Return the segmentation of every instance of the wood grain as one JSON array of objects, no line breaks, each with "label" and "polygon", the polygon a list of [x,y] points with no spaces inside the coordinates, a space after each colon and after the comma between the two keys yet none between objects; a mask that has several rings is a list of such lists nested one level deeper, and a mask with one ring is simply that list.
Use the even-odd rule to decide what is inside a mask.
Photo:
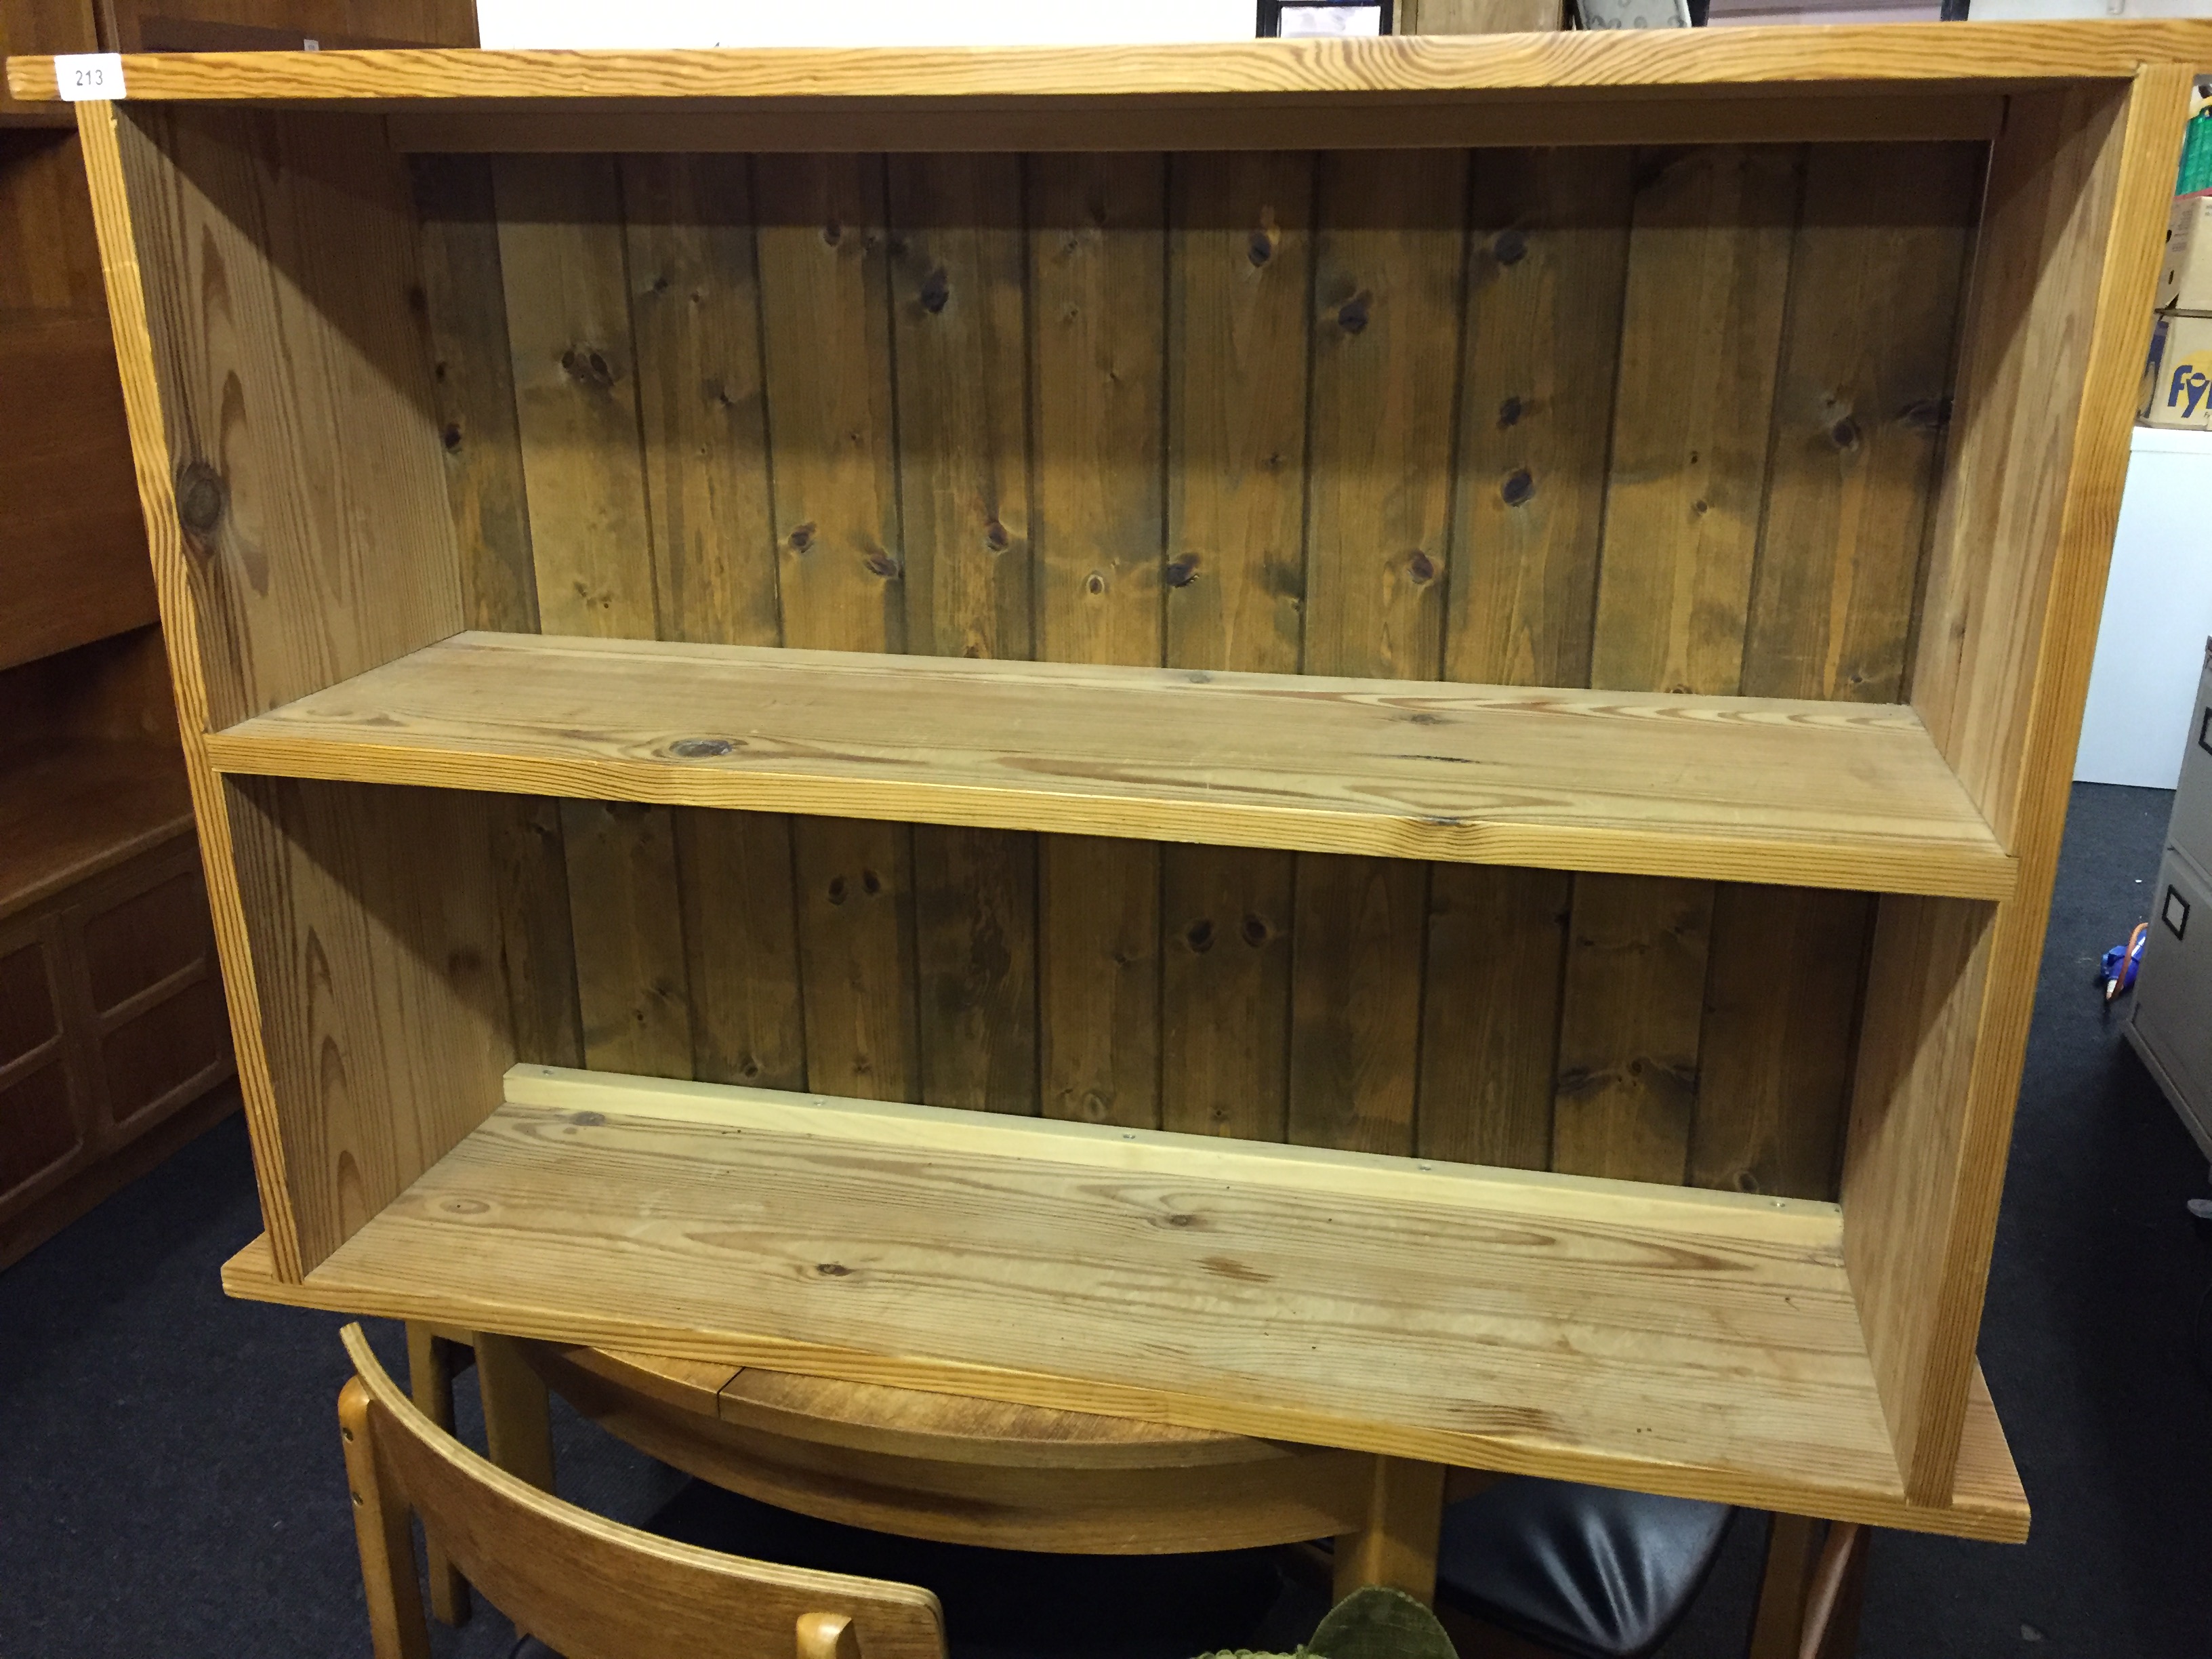
[{"label": "wood grain", "polygon": [[[284,116],[136,118],[89,105],[77,112],[140,491],[149,539],[249,1124],[257,1143],[257,1182],[276,1263],[293,1278],[331,1240],[325,1207],[304,1250],[291,1181],[302,1182],[301,1204],[318,1205],[329,1173],[293,1162],[286,1119],[319,1110],[313,1091],[281,1092],[264,1048],[259,986],[234,861],[228,801],[201,747],[212,709],[228,714],[446,633],[460,617],[450,523],[442,512],[425,374],[407,304],[415,283],[404,179],[361,131],[344,123],[306,131]],[[284,612],[302,573],[295,558],[313,566],[319,599],[343,601],[313,636],[293,636]],[[283,280],[254,257],[245,226],[299,252]],[[263,347],[281,337],[313,359],[279,376]],[[206,460],[216,434],[253,449],[226,473]],[[292,556],[262,560],[267,526],[285,525]],[[315,455],[284,453],[289,437],[309,432],[335,446]],[[329,236],[340,226],[351,240],[346,258],[329,258]],[[268,605],[234,603],[240,582]],[[192,532],[179,516],[180,480]],[[233,511],[240,487],[256,498]]]},{"label": "wood grain", "polygon": [[[758,286],[749,172],[736,158],[625,157],[621,167],[628,302],[635,347],[646,488],[651,515],[657,629],[663,638],[772,647],[782,638],[770,493]],[[805,1079],[791,830],[782,815],[678,811],[672,824],[690,1003],[690,1074],[717,1080],[796,1087]]]},{"label": "wood grain", "polygon": [[[1170,179],[1168,347],[1169,410],[1165,659],[1170,666],[1294,673],[1300,660],[1304,494],[1315,160],[1304,152],[1176,157]],[[1163,1121],[1169,1128],[1279,1140],[1286,1133],[1292,860],[1284,855],[1175,845],[1163,850]]]},{"label": "wood grain", "polygon": [[[1444,678],[1497,684],[1587,685],[1632,199],[1632,155],[1554,150],[1480,154],[1474,167],[1452,538],[1454,565],[1445,620]],[[1549,1167],[1562,975],[1571,883],[1557,873],[1437,866],[1431,873],[1418,1125],[1422,1153],[1519,1167]]]},{"label": "wood grain", "polygon": [[[530,100],[839,99],[1183,97],[1196,94],[1353,100],[1394,93],[1429,94],[1486,90],[1754,86],[1763,83],[1981,83],[2073,79],[2127,82],[2141,64],[2212,61],[2212,29],[2192,21],[2095,21],[1979,26],[1970,36],[1927,30],[1902,43],[1884,27],[1733,29],[1708,37],[1662,30],[1205,45],[1032,48],[979,52],[934,48],[791,48],[772,52],[424,51],[375,52],[137,54],[125,64],[134,99]],[[57,98],[51,58],[11,58],[8,86],[17,99],[39,102]]]},{"label": "wood grain", "polygon": [[[1391,855],[2001,896],[2012,875],[1908,708],[1549,690],[933,659],[465,633],[344,685],[208,739],[223,769],[823,813],[871,811],[932,822]],[[1035,732],[1054,733],[1054,751],[1036,753]]]},{"label": "wood grain", "polygon": [[[1838,1257],[1833,1207],[1467,1169],[1136,1131],[586,1076],[517,1073],[514,1087],[548,1104],[513,1104],[302,1291],[498,1307],[501,1321],[527,1332],[562,1316],[594,1341],[684,1327],[671,1351],[790,1362],[804,1349],[805,1369],[1488,1467],[1629,1481],[1664,1489],[1901,1519],[1902,1502]],[[1961,1495],[1965,1508],[1921,1510],[1923,1525],[2004,1526],[2002,1503]],[[634,1208],[608,1188],[609,1171],[628,1171],[662,1195],[648,1242]],[[1094,1294],[1156,1306],[1146,1319],[1093,1319],[1086,1310]],[[1025,1232],[1048,1240],[1033,1271],[1015,1272]],[[1201,1309],[1177,1313],[1156,1300],[1202,1287]],[[915,1358],[871,1363],[849,1340],[864,1326],[872,1350]],[[887,1153],[899,1164],[895,1202],[876,1192]],[[673,1291],[686,1306],[672,1321],[647,1304]],[[1552,1340],[1563,1307],[1583,1336]],[[1060,1383],[1028,1362],[1049,1352]],[[1440,1303],[1425,1287],[1448,1280],[1459,1289]],[[640,1252],[662,1266],[639,1279]]]},{"label": "wood grain", "polygon": [[[903,650],[907,639],[902,544],[894,454],[885,186],[881,158],[786,157],[758,167],[755,178],[761,311],[783,639],[786,645],[856,651]],[[910,1099],[919,1075],[911,833],[905,826],[853,819],[793,827],[808,1081],[814,1086],[856,1094]]]},{"label": "wood grain", "polygon": [[[900,156],[889,162],[893,335],[909,647],[918,653],[969,658],[1029,657],[1033,635],[1024,314],[1027,258],[1020,163],[1010,157]],[[914,832],[921,1021],[921,1097],[935,1104],[1026,1112],[1037,1110],[1036,844],[1026,835],[925,826]]]},{"label": "wood grain", "polygon": [[[1036,156],[1028,164],[1031,399],[1037,656],[1058,661],[1157,665],[1162,654],[1164,492],[1165,171],[1159,155]],[[1042,1103],[1046,1114],[1147,1127],[1160,1121],[1160,848],[1073,834],[1047,838],[1038,846]]]},{"label": "wood grain", "polygon": [[[472,627],[523,632],[538,630],[540,617],[490,163],[477,157],[420,158],[413,163],[415,204],[420,231],[422,294],[446,480],[459,552],[465,614]],[[566,860],[556,803],[517,799],[491,805],[495,860],[500,883],[503,958],[519,1056],[561,1064],[581,1064],[584,1051]]]},{"label": "wood grain", "polygon": [[[500,255],[539,621],[553,635],[651,640],[662,626],[646,477],[640,462],[638,368],[627,288],[620,180],[612,161],[597,158],[508,157],[494,164]],[[682,930],[674,822],[666,810],[568,800],[560,809],[586,1064],[678,1078],[691,1071],[690,995]]]},{"label": "wood grain", "polygon": [[483,797],[461,792],[380,788],[255,779],[225,784],[238,889],[259,980],[267,987],[261,1036],[276,1100],[303,1264],[310,1269],[375,1217],[481,1121],[498,1098],[498,1077],[513,1059]]}]

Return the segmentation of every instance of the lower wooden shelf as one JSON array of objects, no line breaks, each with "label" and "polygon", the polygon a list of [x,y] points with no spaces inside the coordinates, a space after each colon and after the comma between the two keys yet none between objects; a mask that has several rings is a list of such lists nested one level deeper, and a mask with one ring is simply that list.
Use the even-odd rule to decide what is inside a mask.
[{"label": "lower wooden shelf", "polygon": [[1979,1379],[1952,1504],[1914,1505],[1905,1498],[1845,1271],[1836,1206],[526,1066],[508,1073],[506,1103],[297,1285],[278,1281],[264,1241],[228,1265],[226,1288],[241,1297],[963,1393],[1996,1540],[2025,1537],[2027,1505]]}]

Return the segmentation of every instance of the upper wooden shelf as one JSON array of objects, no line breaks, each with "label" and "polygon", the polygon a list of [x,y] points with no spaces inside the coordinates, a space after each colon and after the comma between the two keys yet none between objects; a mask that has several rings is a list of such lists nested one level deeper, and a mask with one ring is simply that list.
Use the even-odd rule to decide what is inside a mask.
[{"label": "upper wooden shelf", "polygon": [[[1171,102],[1197,99],[1327,103],[1509,92],[1623,94],[1717,88],[1825,87],[1834,91],[1934,85],[1995,88],[2131,76],[2145,62],[2212,66],[2212,21],[2097,21],[1565,33],[1476,37],[1396,37],[1360,41],[1261,41],[1152,47],[869,48],[631,52],[492,52],[451,50],[131,55],[123,63],[131,100],[407,104],[777,100],[799,105],[914,100]],[[9,87],[27,102],[58,99],[52,58],[20,56],[8,60]]]},{"label": "upper wooden shelf", "polygon": [[1986,1395],[1976,1390],[1966,1452],[1948,1505],[1905,1500],[1847,1275],[1836,1206],[1057,1121],[524,1066],[507,1073],[505,1104],[298,1285],[282,1285],[249,1251],[225,1273],[233,1294],[947,1391],[1998,1539],[2024,1536],[2027,1510]]},{"label": "upper wooden shelf", "polygon": [[2012,892],[2015,869],[1911,709],[1903,706],[1514,688],[465,633],[210,737],[207,754],[221,771],[1364,854],[2001,899]]}]

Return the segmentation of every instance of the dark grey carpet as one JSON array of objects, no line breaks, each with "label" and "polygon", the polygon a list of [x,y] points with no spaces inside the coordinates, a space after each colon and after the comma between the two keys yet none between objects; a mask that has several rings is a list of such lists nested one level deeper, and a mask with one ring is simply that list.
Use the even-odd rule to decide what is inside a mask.
[{"label": "dark grey carpet", "polygon": [[[2034,1538],[2019,1549],[1885,1534],[1875,1547],[1862,1652],[1869,1659],[2203,1659],[2212,1640],[2212,1389],[2190,1352],[2189,1321],[2212,1277],[2212,1245],[2191,1235],[2183,1201],[2206,1193],[2205,1164],[2105,1015],[2092,978],[2098,955],[2145,913],[2170,795],[2082,785],[2075,793],[1980,1352],[2036,1511]],[[355,1659],[368,1652],[331,1410],[345,1369],[331,1317],[224,1301],[216,1272],[259,1228],[242,1126],[234,1118],[0,1277],[0,1655],[9,1659]],[[1072,1568],[1023,1558],[979,1560],[925,1549],[869,1562],[938,1584],[969,1659],[1153,1659],[1230,1639],[1296,1638],[1319,1610],[1245,1558]],[[556,1421],[563,1495],[624,1519],[776,1539],[795,1557],[852,1547],[831,1534],[722,1503],[600,1436],[562,1409]],[[1708,1592],[1667,1650],[1668,1659],[1717,1659],[1742,1651],[1763,1529],[1739,1526]],[[503,1620],[483,1613],[460,1632],[436,1632],[439,1659],[496,1659],[512,1643]],[[1017,1583],[1035,1640],[1016,1639],[981,1600],[992,1583]],[[378,1349],[398,1365],[396,1331],[376,1330]]]}]

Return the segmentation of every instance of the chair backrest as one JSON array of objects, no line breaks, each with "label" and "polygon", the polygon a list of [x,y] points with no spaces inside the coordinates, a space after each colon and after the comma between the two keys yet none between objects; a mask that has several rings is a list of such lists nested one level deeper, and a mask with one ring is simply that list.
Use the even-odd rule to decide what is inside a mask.
[{"label": "chair backrest", "polygon": [[789,1659],[795,1650],[870,1659],[945,1659],[941,1610],[935,1595],[918,1587],[762,1563],[665,1540],[568,1505],[495,1467],[434,1425],[381,1369],[357,1326],[347,1327],[343,1340],[368,1397],[370,1438],[377,1461],[424,1525],[471,1581],[515,1622],[569,1659]]}]

